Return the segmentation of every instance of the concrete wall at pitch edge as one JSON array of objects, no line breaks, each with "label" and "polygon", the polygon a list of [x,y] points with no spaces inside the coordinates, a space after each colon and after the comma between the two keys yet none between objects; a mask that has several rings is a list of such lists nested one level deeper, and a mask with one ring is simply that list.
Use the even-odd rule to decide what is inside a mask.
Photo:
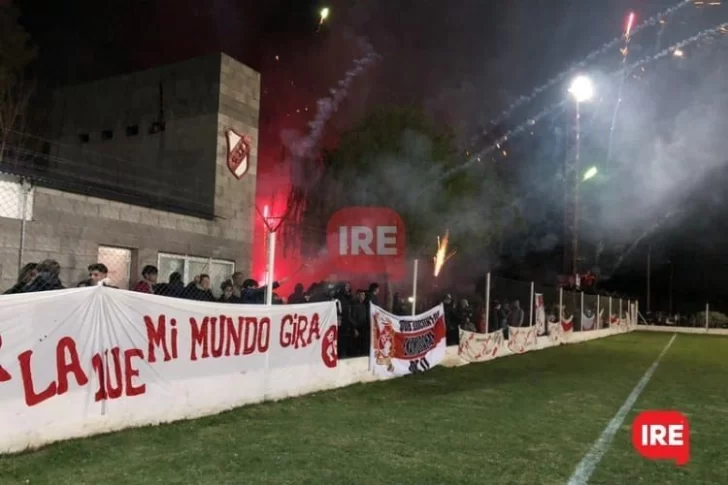
[{"label": "concrete wall at pitch edge", "polygon": [[[133,282],[145,264],[157,265],[159,252],[219,259],[236,263],[236,269],[246,273],[250,270],[257,164],[260,74],[223,53],[87,84],[63,88],[54,94],[53,103],[51,156],[91,173],[86,178],[100,177],[101,171],[90,167],[112,160],[129,162],[129,185],[148,183],[151,188],[153,177],[165,177],[164,189],[174,193],[175,185],[198,186],[207,196],[208,217],[194,217],[170,210],[161,210],[45,187],[41,183],[34,189],[31,220],[26,227],[23,263],[52,258],[61,263],[63,284],[71,286],[86,276],[86,265],[97,261],[99,245],[132,250],[131,278]],[[0,290],[11,286],[17,277],[21,220],[0,217]],[[227,148],[225,131],[229,127],[250,137],[251,143],[249,170],[240,181],[226,168]],[[159,117],[159,92],[160,78],[168,85],[164,98],[166,130],[151,134],[148,127]],[[123,135],[128,126],[138,122],[139,136],[130,137]],[[101,130],[113,129],[113,139],[101,141]],[[78,133],[92,133],[92,140],[82,145]],[[194,177],[180,168],[178,176],[175,163],[195,171]],[[122,168],[108,169],[117,177],[123,177]],[[144,173],[145,164],[155,169]]]},{"label": "concrete wall at pitch edge", "polygon": [[[314,368],[309,366],[262,370],[253,372],[215,377],[206,377],[199,382],[199,390],[224,388],[235,389],[245,388],[249,390],[249,395],[231,405],[226,396],[221,396],[216,392],[200,393],[206,397],[207,402],[204,406],[188,407],[171,415],[159,416],[154,419],[131,416],[102,416],[88,422],[83,429],[66,429],[61,419],[57,426],[43,429],[41,433],[33,436],[27,436],[25,442],[14,444],[12,451],[19,451],[66,439],[82,437],[129,428],[170,422],[212,415],[238,407],[250,404],[283,399],[347,386],[359,383],[367,383],[391,378],[376,376],[369,370],[369,357],[362,357],[338,361],[337,367],[333,369]],[[604,329],[586,332],[576,332],[571,335],[567,344],[573,344],[606,337],[626,332],[618,329]],[[458,355],[458,346],[447,347],[446,355],[442,365],[448,367],[467,365]],[[530,351],[535,351],[556,346],[548,337],[538,337],[536,346]],[[512,355],[505,345],[502,353],[498,358]]]}]

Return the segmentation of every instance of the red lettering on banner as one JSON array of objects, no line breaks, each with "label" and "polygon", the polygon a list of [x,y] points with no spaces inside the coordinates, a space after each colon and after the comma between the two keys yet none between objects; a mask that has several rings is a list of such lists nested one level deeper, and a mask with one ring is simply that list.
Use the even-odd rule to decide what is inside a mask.
[{"label": "red lettering on banner", "polygon": [[205,358],[209,357],[208,340],[207,336],[208,334],[208,317],[205,317],[199,326],[194,317],[190,317],[191,337],[191,347],[190,360],[195,361],[198,359],[196,350],[198,345],[202,345],[202,353],[201,358]]},{"label": "red lettering on banner", "polygon": [[[247,355],[251,354],[255,351],[256,347],[257,336],[258,330],[258,323],[256,318],[252,317],[245,317],[245,331],[244,340],[243,355]],[[243,317],[239,317],[239,321],[242,320]]]},{"label": "red lettering on banner", "polygon": [[296,349],[300,348],[304,348],[309,345],[315,340],[321,339],[319,316],[315,312],[310,322],[306,315],[288,314],[283,317],[281,324],[281,329],[279,338],[281,347],[286,348],[292,346]]},{"label": "red lettering on banner", "polygon": [[139,377],[139,370],[133,367],[132,359],[136,357],[142,359],[144,358],[143,352],[139,349],[128,349],[124,351],[125,363],[125,386],[126,396],[131,397],[143,394],[146,392],[146,385],[142,384],[138,386],[134,386],[133,381],[133,377]]},{"label": "red lettering on banner", "polygon": [[156,362],[155,347],[162,347],[165,362],[177,357],[176,346],[176,340],[177,332],[175,328],[177,322],[174,318],[170,319],[170,325],[172,328],[172,345],[174,357],[170,353],[167,346],[166,323],[166,315],[159,315],[156,325],[150,316],[145,315],[144,320],[146,329],[148,344],[148,355],[147,359],[150,364]]},{"label": "red lettering on banner", "polygon": [[[1,364],[0,366],[0,383],[5,382],[11,380],[12,377],[10,373],[3,368]],[[0,348],[2,348],[2,337],[0,334]]]},{"label": "red lettering on banner", "polygon": [[39,393],[35,391],[31,368],[31,360],[33,352],[32,350],[27,350],[18,356],[23,384],[25,400],[27,406],[31,407],[41,403],[46,400],[56,395],[57,386],[55,381],[52,381],[44,390]]},{"label": "red lettering on banner", "polygon": [[[57,395],[65,394],[68,390],[68,374],[72,372],[78,385],[83,386],[88,383],[88,378],[82,368],[76,347],[75,341],[69,337],[64,337],[58,341],[56,349],[56,360],[58,380],[57,391]],[[66,362],[66,351],[68,351],[70,361]]]},{"label": "red lettering on banner", "polygon": [[265,353],[269,347],[270,335],[270,319],[266,317],[259,319],[252,317],[238,317],[236,323],[232,317],[221,315],[217,317],[204,317],[200,324],[194,317],[190,317],[191,340],[190,360],[194,361],[211,357],[216,358],[224,356],[241,355],[241,346],[243,356],[256,352]]},{"label": "red lettering on banner", "polygon": [[257,339],[258,352],[262,354],[266,353],[268,349],[270,344],[271,322],[268,317],[264,317],[259,320]]},{"label": "red lettering on banner", "polygon": [[224,348],[224,342],[226,330],[226,317],[222,315],[218,318],[216,317],[210,317],[210,337],[212,358],[217,358],[222,357]]},{"label": "red lettering on banner", "polygon": [[233,319],[228,317],[226,318],[227,340],[225,350],[225,356],[231,356],[231,344],[234,345],[234,350],[232,351],[232,355],[239,355],[241,350],[242,340],[244,321],[243,317],[238,317],[237,326]]},{"label": "red lettering on banner", "polygon": [[[146,385],[133,386],[133,378],[139,377],[139,370],[133,367],[132,359],[136,357],[143,359],[144,355],[142,350],[134,348],[125,350],[123,363],[121,357],[121,348],[115,347],[110,350],[106,350],[101,353],[95,354],[92,359],[92,365],[97,376],[99,384],[99,387],[95,394],[95,401],[99,401],[109,399],[117,399],[124,395],[131,397],[146,393]],[[112,384],[111,379],[110,360],[112,361],[114,377],[116,382]]]}]

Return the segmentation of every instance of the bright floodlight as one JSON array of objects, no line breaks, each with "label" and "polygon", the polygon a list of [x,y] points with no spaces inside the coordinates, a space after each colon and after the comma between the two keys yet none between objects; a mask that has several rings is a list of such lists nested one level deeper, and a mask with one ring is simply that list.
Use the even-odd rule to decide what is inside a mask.
[{"label": "bright floodlight", "polygon": [[320,17],[322,21],[327,19],[329,15],[330,11],[328,7],[324,7],[320,12]]},{"label": "bright floodlight", "polygon": [[596,167],[593,166],[586,171],[584,175],[583,181],[586,181],[592,178],[597,175],[598,171]]},{"label": "bright floodlight", "polygon": [[593,84],[589,78],[585,76],[577,76],[572,82],[568,91],[574,98],[577,103],[581,103],[590,100],[594,94]]}]

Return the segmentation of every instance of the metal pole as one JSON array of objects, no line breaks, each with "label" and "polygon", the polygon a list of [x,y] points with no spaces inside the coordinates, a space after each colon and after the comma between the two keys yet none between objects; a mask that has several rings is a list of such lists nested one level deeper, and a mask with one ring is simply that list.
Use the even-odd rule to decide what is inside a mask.
[{"label": "metal pole", "polygon": [[25,179],[21,180],[21,189],[23,192],[22,215],[21,220],[20,237],[18,259],[18,275],[22,271],[24,255],[24,247],[25,243],[27,220],[26,222],[27,214],[27,207],[30,188]]},{"label": "metal pole", "polygon": [[274,268],[275,253],[276,241],[276,233],[272,231],[269,231],[268,256],[268,277],[267,284],[266,305],[271,306],[273,300],[272,296],[273,296]]},{"label": "metal pole", "polygon": [[623,302],[621,298],[619,300],[619,306],[618,321],[621,326],[622,316],[622,304]]},{"label": "metal pole", "polygon": [[584,308],[584,293],[583,290],[580,294],[580,322],[580,330],[582,331],[584,330],[583,326]]},{"label": "metal pole", "polygon": [[563,287],[559,287],[559,323],[560,325],[563,321],[564,312],[563,311]]},{"label": "metal pole", "polygon": [[705,327],[707,331],[709,328],[709,303],[706,303],[705,312]]},{"label": "metal pole", "polygon": [[529,327],[533,326],[534,306],[534,282],[532,281],[530,285],[530,306],[529,323]]},{"label": "metal pole", "polygon": [[574,202],[573,215],[572,252],[573,263],[572,272],[575,276],[579,273],[578,261],[579,263],[579,199],[580,179],[579,175],[580,159],[580,103],[576,101],[576,121],[575,125],[576,131],[576,141],[574,161]]},{"label": "metal pole", "polygon": [[670,263],[670,267],[669,290],[669,308],[670,316],[673,316],[673,281],[674,269],[674,265],[671,261]]},{"label": "metal pole", "polygon": [[[647,266],[647,286],[646,307],[647,313],[650,313],[651,299],[651,245],[648,245]],[[621,303],[620,305],[620,311],[621,309]]]},{"label": "metal pole", "polygon": [[607,328],[610,328],[611,324],[612,308],[612,298],[610,295],[608,302],[608,311]]},{"label": "metal pole", "polygon": [[601,295],[597,294],[597,298],[596,313],[595,317],[596,319],[596,324],[595,329],[599,330],[601,327],[600,303],[600,296]]},{"label": "metal pole", "polygon": [[416,315],[417,291],[418,269],[418,259],[414,259],[413,280],[413,289],[412,312],[412,316]]},{"label": "metal pole", "polygon": [[486,278],[485,301],[485,333],[488,333],[489,329],[490,302],[491,273],[488,271]]}]

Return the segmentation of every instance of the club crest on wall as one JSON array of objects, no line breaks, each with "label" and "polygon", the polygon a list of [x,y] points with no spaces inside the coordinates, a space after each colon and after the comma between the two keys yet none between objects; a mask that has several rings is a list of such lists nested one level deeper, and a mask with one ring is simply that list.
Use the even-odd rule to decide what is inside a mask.
[{"label": "club crest on wall", "polygon": [[226,129],[227,149],[227,165],[232,174],[238,179],[242,178],[248,170],[249,166],[250,146],[250,139],[246,136],[238,133],[232,129]]}]

